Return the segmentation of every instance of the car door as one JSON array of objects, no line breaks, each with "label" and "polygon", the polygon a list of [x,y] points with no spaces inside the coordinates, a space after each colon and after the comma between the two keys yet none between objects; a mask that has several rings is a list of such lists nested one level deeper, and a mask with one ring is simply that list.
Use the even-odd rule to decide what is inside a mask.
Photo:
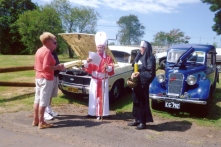
[{"label": "car door", "polygon": [[211,81],[209,82],[214,83],[215,78],[216,74],[216,63],[215,62],[216,58],[214,53],[212,52],[208,52],[207,54],[207,58],[206,62],[207,60],[206,65],[207,69],[206,70],[207,78]]}]

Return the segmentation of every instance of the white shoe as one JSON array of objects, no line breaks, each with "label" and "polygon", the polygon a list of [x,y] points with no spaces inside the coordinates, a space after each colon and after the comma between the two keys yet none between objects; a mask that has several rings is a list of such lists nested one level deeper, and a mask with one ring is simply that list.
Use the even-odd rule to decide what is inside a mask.
[{"label": "white shoe", "polygon": [[95,119],[100,120],[102,118],[99,116]]},{"label": "white shoe", "polygon": [[48,105],[45,110],[45,111],[51,115],[51,116],[55,117],[59,115],[59,114],[53,111],[50,105]]},{"label": "white shoe", "polygon": [[59,114],[55,112],[52,110],[53,111],[49,112],[50,115],[54,117],[58,116]]},{"label": "white shoe", "polygon": [[47,120],[52,120],[53,119],[53,115],[52,117],[49,113],[45,112],[44,115],[44,119]]}]

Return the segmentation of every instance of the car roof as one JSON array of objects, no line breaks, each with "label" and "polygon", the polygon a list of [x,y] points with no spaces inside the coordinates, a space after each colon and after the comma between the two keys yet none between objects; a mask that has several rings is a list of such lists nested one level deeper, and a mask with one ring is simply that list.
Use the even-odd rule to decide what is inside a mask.
[{"label": "car roof", "polygon": [[192,47],[196,50],[194,51],[203,51],[208,52],[212,50],[216,51],[215,50],[215,47],[212,45],[197,44],[178,44],[176,45],[172,45],[169,49],[169,50],[173,49],[186,50]]}]

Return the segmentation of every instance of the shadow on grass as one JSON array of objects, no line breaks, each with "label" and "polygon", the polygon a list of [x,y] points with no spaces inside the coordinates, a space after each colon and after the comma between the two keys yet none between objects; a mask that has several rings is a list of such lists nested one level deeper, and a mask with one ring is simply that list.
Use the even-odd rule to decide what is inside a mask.
[{"label": "shadow on grass", "polygon": [[75,94],[67,92],[65,92],[64,95],[63,95],[59,98],[67,99],[70,104],[76,103],[87,106],[88,104],[88,96],[84,96],[80,94]]},{"label": "shadow on grass", "polygon": [[124,93],[119,100],[115,101],[110,104],[110,110],[114,110],[113,111],[118,109],[122,109],[122,108],[131,104],[132,104],[132,93],[130,89],[125,89],[125,92]]},{"label": "shadow on grass", "polygon": [[[125,91],[121,98],[118,100],[111,103],[110,104],[110,110],[111,110],[115,111],[114,110],[123,108],[123,107],[128,105],[132,103],[131,92],[130,90],[126,89],[125,90]],[[63,94],[60,98],[67,99],[70,104],[77,103],[83,105],[88,106],[88,102],[89,98],[88,96],[84,96],[80,94],[75,94],[67,92],[64,92],[64,96]]]},{"label": "shadow on grass", "polygon": [[29,93],[17,96],[11,98],[3,99],[0,100],[0,104],[7,102],[16,101],[17,100],[24,99],[34,96],[35,93],[31,92],[33,93]]}]

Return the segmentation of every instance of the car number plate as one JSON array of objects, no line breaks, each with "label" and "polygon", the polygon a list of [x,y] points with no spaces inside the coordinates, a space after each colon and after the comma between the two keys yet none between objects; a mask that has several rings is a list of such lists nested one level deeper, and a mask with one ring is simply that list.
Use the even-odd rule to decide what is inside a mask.
[{"label": "car number plate", "polygon": [[169,108],[180,109],[180,103],[172,101],[165,101],[165,107]]},{"label": "car number plate", "polygon": [[68,87],[67,90],[69,92],[78,93],[78,88],[76,88]]}]

